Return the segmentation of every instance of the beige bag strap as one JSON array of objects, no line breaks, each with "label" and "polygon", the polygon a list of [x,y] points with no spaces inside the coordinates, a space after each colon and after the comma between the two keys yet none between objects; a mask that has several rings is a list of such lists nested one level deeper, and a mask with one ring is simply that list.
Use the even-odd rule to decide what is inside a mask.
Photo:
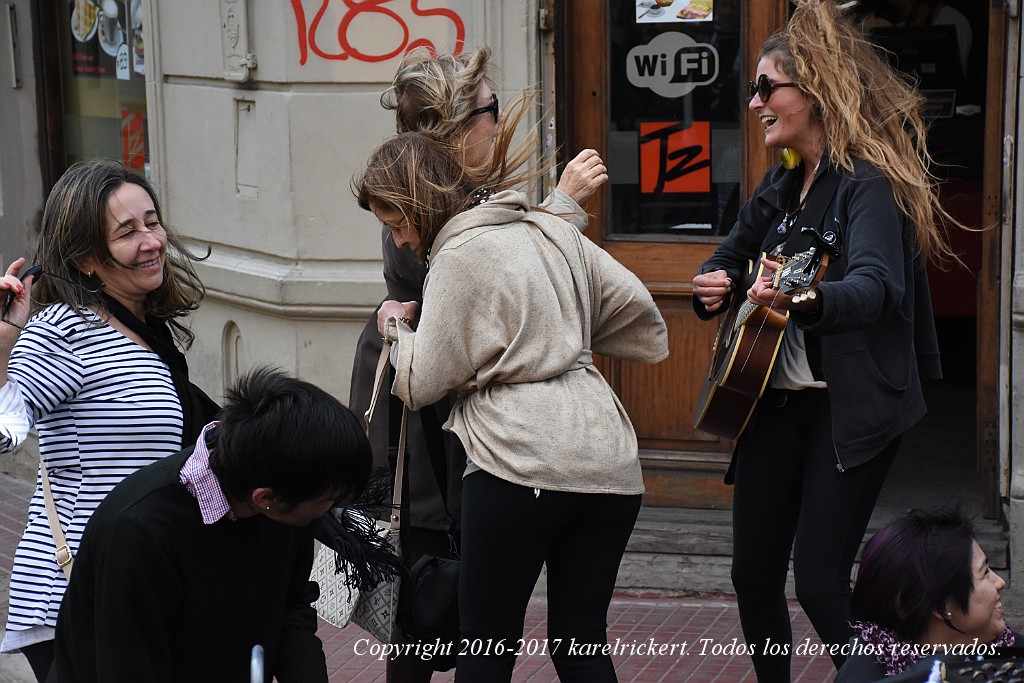
[{"label": "beige bag strap", "polygon": [[382,339],[382,347],[376,368],[374,383],[369,406],[364,415],[364,419],[367,437],[369,438],[370,432],[370,425],[377,406],[378,400],[381,390],[388,375],[390,353],[392,346],[392,342],[386,339]]},{"label": "beige bag strap", "polygon": [[60,524],[57,514],[45,463],[41,456],[40,466],[44,504],[51,533],[55,543],[55,559],[58,565],[62,568],[67,579],[70,580],[73,561],[73,557]]},{"label": "beige bag strap", "polygon": [[396,465],[396,473],[393,494],[393,505],[391,517],[391,530],[396,534],[400,527],[400,521],[402,493],[405,471],[406,437],[407,431],[408,407],[403,404],[401,424],[398,448],[398,455]]},{"label": "beige bag strap", "polygon": [[[393,506],[390,518],[390,529],[397,534],[400,527],[402,492],[405,470],[406,437],[407,429],[408,407],[403,405],[402,418],[399,439],[397,460],[392,502]],[[375,379],[370,404],[364,415],[367,435],[369,437],[371,423],[377,407],[378,399],[388,374],[392,341],[384,338],[377,365]]]}]

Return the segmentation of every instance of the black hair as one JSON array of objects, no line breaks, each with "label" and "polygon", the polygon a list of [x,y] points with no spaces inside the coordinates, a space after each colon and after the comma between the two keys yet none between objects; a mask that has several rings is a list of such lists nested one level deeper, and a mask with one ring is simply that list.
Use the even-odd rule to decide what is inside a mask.
[{"label": "black hair", "polygon": [[320,388],[275,369],[263,367],[250,372],[226,392],[225,406],[218,415],[220,424],[209,435],[210,465],[224,491],[239,500],[246,500],[256,488],[268,487],[287,506],[332,495],[340,502],[356,498],[366,487],[371,468],[371,452],[369,443],[356,416],[336,399]]},{"label": "black hair", "polygon": [[938,613],[949,627],[958,630],[948,619],[946,601],[952,601],[962,612],[967,613],[974,582],[971,564],[975,531],[969,519],[957,509],[941,509],[927,512],[915,509],[875,534],[865,545],[851,601],[853,619],[873,622],[891,631],[902,640],[914,642],[924,633],[932,614]]}]

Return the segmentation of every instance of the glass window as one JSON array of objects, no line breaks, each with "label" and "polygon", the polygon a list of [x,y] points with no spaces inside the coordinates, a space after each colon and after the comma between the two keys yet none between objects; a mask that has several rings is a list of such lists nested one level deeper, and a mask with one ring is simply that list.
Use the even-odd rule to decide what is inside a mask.
[{"label": "glass window", "polygon": [[145,95],[145,46],[141,0],[62,0],[60,4],[61,77],[63,90],[63,140],[66,166],[85,158],[104,157],[122,161],[127,167],[148,175],[147,117]]},{"label": "glass window", "polygon": [[740,0],[609,0],[611,23],[610,147],[608,152],[611,186],[611,223],[608,237],[653,235],[702,236],[726,234],[734,223],[739,205],[742,152],[740,121],[746,102],[741,96]]}]

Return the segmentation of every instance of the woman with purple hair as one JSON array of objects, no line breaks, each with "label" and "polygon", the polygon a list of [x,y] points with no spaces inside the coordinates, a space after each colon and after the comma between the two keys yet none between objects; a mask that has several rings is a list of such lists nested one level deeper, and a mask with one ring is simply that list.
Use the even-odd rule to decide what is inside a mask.
[{"label": "woman with purple hair", "polygon": [[1000,594],[1007,583],[990,569],[971,522],[956,510],[923,511],[913,510],[874,535],[865,546],[852,598],[854,640],[849,644],[850,654],[835,683],[865,683],[898,675],[925,659],[938,655],[994,654],[996,648],[1014,646],[1022,641],[1005,623]]}]

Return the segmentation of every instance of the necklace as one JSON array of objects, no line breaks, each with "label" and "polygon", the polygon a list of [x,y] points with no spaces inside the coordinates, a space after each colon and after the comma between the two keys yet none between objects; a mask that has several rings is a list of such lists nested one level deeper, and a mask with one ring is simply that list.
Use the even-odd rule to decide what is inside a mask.
[{"label": "necklace", "polygon": [[780,224],[777,230],[779,234],[785,234],[792,228],[804,206],[811,187],[815,178],[821,160],[820,156],[818,161],[805,181],[800,191],[797,206],[791,210],[786,210],[784,219]]},{"label": "necklace", "polygon": [[488,188],[480,187],[473,192],[471,196],[471,206],[477,206],[488,201],[495,193],[495,191]]}]

